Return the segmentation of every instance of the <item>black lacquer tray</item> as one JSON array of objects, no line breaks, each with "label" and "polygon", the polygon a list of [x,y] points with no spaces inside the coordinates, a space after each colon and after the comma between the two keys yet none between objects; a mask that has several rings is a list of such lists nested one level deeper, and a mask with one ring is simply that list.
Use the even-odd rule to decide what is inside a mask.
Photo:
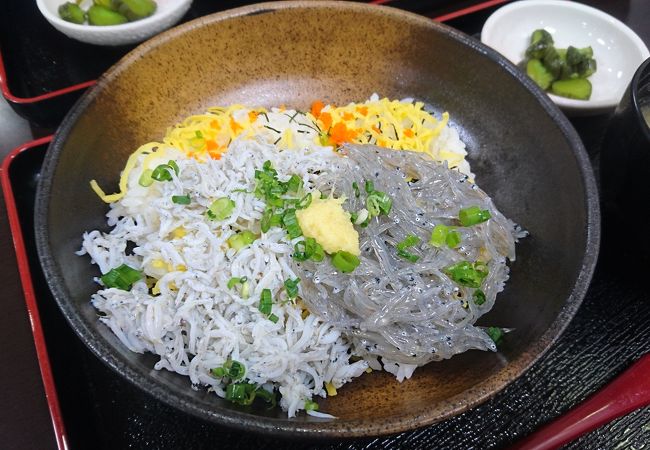
[{"label": "black lacquer tray", "polygon": [[[7,209],[23,236],[24,243],[15,239],[18,258],[32,277],[22,277],[26,298],[33,298],[43,334],[34,333],[36,344],[47,350],[46,361],[51,367],[52,382],[45,384],[50,409],[58,414],[53,423],[59,444],[65,442],[70,449],[177,449],[285,449],[359,449],[382,448],[427,449],[504,448],[565,411],[602,387],[650,348],[650,296],[642,266],[631,264],[633,253],[623,237],[608,235],[606,214],[600,259],[592,284],[578,313],[557,343],[526,374],[485,404],[447,421],[425,428],[388,437],[350,441],[288,441],[222,428],[180,413],[128,384],[97,360],[73,334],[49,293],[39,265],[33,241],[33,206],[35,189],[48,139],[24,145],[5,162],[3,174],[14,195],[7,196]],[[39,14],[33,1],[4,0],[0,17],[0,81],[3,93],[13,108],[36,125],[55,127],[74,102],[97,77],[133,47],[105,48],[87,46],[68,39],[49,26]],[[486,17],[505,1],[404,0],[380,1],[372,3],[385,3],[441,20],[471,35],[478,35]],[[646,408],[611,423],[567,446],[571,449],[642,449],[650,442],[650,409]],[[597,168],[600,145],[609,117],[599,116],[572,120]],[[183,22],[211,12],[254,2],[196,0]]]}]

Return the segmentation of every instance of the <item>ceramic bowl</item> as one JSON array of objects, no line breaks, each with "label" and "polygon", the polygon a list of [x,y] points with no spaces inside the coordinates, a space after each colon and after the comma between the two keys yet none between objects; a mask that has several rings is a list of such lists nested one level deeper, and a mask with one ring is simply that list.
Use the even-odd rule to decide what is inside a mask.
[{"label": "ceramic bowl", "polygon": [[[86,24],[82,25],[68,22],[60,18],[58,11],[59,6],[69,0],[35,0],[41,13],[52,26],[72,39],[91,44],[111,46],[125,45],[139,43],[169,28],[177,23],[191,6],[192,0],[157,0],[157,11],[149,17],[140,20],[119,25],[107,26],[93,26]],[[81,5],[85,9],[93,3],[89,0],[84,0]]]},{"label": "ceramic bowl", "polygon": [[[508,60],[471,37],[424,17],[394,9],[353,2],[301,1],[258,4],[207,16],[180,26],[142,44],[101,77],[68,114],[51,144],[42,170],[35,213],[37,244],[44,273],[57,303],[80,339],[115,372],[156,398],[207,421],[254,431],[293,437],[337,438],[395,433],[441,421],[485,401],[521,375],[557,339],[577,309],[585,293],[596,262],[599,239],[599,213],[596,187],[588,156],[570,122],[540,90]],[[338,417],[330,421],[303,415],[291,419],[279,409],[267,410],[265,405],[237,406],[203,389],[192,389],[188,378],[170,372],[153,370],[155,356],[130,352],[99,319],[89,300],[98,287],[92,279],[100,274],[87,257],[76,256],[84,230],[105,229],[107,207],[90,189],[89,180],[94,179],[108,190],[114,189],[127,158],[140,144],[161,138],[168,127],[191,114],[202,112],[209,106],[238,103],[268,107],[279,105],[306,110],[315,99],[336,104],[366,100],[374,92],[392,99],[413,98],[424,102],[438,114],[445,110],[467,146],[475,178],[505,215],[523,226],[531,235],[520,242],[510,279],[492,311],[479,324],[512,328],[497,353],[472,351],[417,369],[412,378],[401,383],[387,372],[371,372],[340,388],[338,395],[319,400],[320,410]]]},{"label": "ceramic bowl", "polygon": [[576,100],[549,94],[553,101],[568,115],[587,115],[611,112],[617,106],[637,68],[650,54],[644,42],[627,26],[615,18],[595,8],[571,1],[557,0],[526,0],[509,4],[495,11],[484,24],[481,35],[481,41],[499,52],[516,64],[523,60],[533,31],[542,28],[552,34],[557,48],[565,48],[571,45],[578,48],[592,46],[597,64],[597,71],[589,79],[594,87],[590,100]]}]

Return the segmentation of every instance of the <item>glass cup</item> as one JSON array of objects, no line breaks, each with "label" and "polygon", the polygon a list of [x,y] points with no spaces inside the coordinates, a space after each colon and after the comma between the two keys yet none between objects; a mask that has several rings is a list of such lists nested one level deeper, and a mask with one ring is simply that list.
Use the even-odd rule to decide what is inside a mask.
[{"label": "glass cup", "polygon": [[603,217],[603,247],[608,246],[627,250],[627,254],[646,260],[650,259],[650,222],[647,218],[650,207],[650,57],[637,70],[621,101],[615,111],[608,126],[601,149],[600,164]]}]

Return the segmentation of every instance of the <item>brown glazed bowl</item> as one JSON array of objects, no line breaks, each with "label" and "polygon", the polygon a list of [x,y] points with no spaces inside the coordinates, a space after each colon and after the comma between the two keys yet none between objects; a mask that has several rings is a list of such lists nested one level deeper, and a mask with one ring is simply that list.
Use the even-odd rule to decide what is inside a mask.
[{"label": "brown glazed bowl", "polygon": [[[441,421],[485,401],[521,375],[557,339],[578,308],[588,286],[597,259],[600,231],[597,191],[589,160],[575,131],[549,98],[504,58],[472,38],[423,17],[393,9],[352,2],[299,1],[258,4],[204,17],[168,31],[138,47],[107,72],[66,117],[48,151],[37,196],[36,233],[41,263],[56,301],[78,336],[106,365],[154,397],[205,420],[249,430],[296,437],[351,437],[394,433]],[[286,105],[306,110],[315,98],[338,104],[367,99],[374,92],[394,99],[410,97],[424,101],[437,112],[447,110],[466,144],[478,184],[492,196],[500,210],[531,233],[519,244],[509,283],[492,311],[479,323],[512,328],[498,353],[473,351],[418,369],[412,379],[399,384],[389,373],[368,373],[339,390],[338,395],[321,402],[321,409],[339,417],[333,421],[303,416],[289,420],[282,411],[235,406],[204,390],[192,390],[188,379],[166,371],[153,371],[154,356],[130,353],[99,320],[88,299],[98,289],[92,278],[99,274],[86,257],[76,257],[84,230],[105,229],[106,207],[88,187],[91,178],[108,188],[115,188],[127,156],[142,143],[161,138],[167,127],[210,106],[235,102],[261,106]]]}]

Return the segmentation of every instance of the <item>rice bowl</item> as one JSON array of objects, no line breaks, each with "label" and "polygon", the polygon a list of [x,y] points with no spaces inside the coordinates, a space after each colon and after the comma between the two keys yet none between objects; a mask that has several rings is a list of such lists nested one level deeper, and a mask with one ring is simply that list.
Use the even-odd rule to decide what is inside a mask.
[{"label": "rice bowl", "polygon": [[[83,98],[61,127],[47,155],[36,203],[37,245],[48,283],[68,322],[97,357],[136,386],[177,409],[219,424],[285,436],[364,436],[398,432],[448,418],[489,398],[517,377],[556,339],[581,301],[593,267],[598,234],[595,189],[583,147],[565,118],[500,56],[456,31],[411,14],[353,3],[306,2],[256,5],[203,18],[146,43],[114,68]],[[111,192],[129,154],[141,144],[159,138],[167,126],[215,104],[295,105],[306,111],[315,97],[341,104],[376,91],[394,98],[412,97],[447,109],[466,147],[478,184],[491,194],[506,215],[525,225],[533,238],[522,240],[508,285],[483,324],[517,328],[505,338],[499,353],[471,352],[416,370],[408,383],[396,383],[393,374],[378,372],[360,377],[340,390],[339,395],[319,401],[322,409],[342,419],[323,421],[300,414],[291,420],[279,409],[267,411],[263,405],[244,410],[206,391],[188,389],[189,379],[165,370],[154,372],[155,357],[130,352],[99,319],[89,300],[98,287],[92,280],[99,273],[86,257],[75,256],[83,231],[97,229],[108,232],[103,216],[107,210],[87,186],[90,177]],[[375,29],[383,38],[370,47],[364,40]],[[252,27],[260,31],[239,42],[243,30]],[[198,70],[188,70],[187,61],[201,61]],[[278,46],[278,35],[295,38]],[[337,40],[323,31],[337,29]],[[75,214],[67,213],[74,204]]]}]

